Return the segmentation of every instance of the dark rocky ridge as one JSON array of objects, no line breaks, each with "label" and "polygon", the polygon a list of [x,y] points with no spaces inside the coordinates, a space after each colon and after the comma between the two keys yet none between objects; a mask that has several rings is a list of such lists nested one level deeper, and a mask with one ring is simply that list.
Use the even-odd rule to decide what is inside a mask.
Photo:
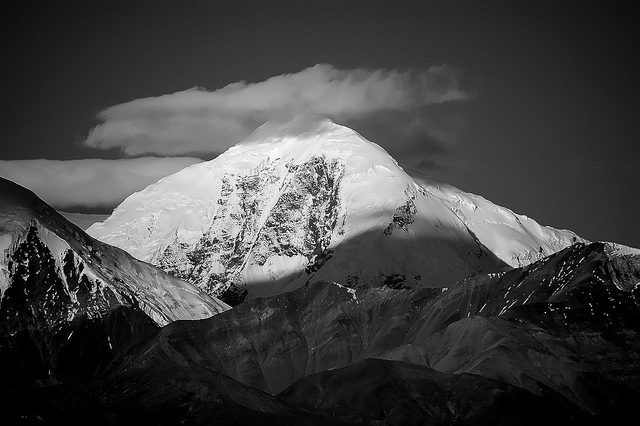
[{"label": "dark rocky ridge", "polygon": [[442,373],[426,367],[395,361],[376,359],[366,359],[350,366],[326,371],[309,376],[295,383],[278,396],[284,400],[307,409],[319,411],[335,418],[361,424],[420,425],[440,425],[453,424],[476,425],[516,424],[521,425],[558,424],[572,424],[580,422],[589,422],[589,418],[572,407],[558,395],[548,392],[544,396],[536,396],[520,388],[469,374],[452,374]]},{"label": "dark rocky ridge", "polygon": [[[119,337],[117,359],[91,379],[67,379],[64,384],[42,388],[10,388],[1,400],[11,403],[7,418],[41,419],[46,425],[64,420],[67,424],[174,424],[180,421],[190,424],[307,424],[515,424],[597,424],[620,419],[632,412],[640,393],[640,324],[637,287],[624,278],[637,276],[638,261],[634,256],[610,259],[602,243],[578,244],[535,264],[504,273],[472,277],[450,289],[393,290],[385,287],[352,289],[329,283],[316,283],[277,297],[252,300],[207,320],[174,322],[157,331],[152,328],[134,327],[130,311],[118,309],[102,329]],[[73,357],[81,356],[87,345],[80,345]]]},{"label": "dark rocky ridge", "polygon": [[0,393],[3,417],[11,424],[120,425],[138,425],[143,424],[172,426],[177,424],[196,425],[239,425],[243,424],[290,425],[323,425],[342,424],[329,418],[296,408],[271,395],[245,386],[217,372],[198,367],[156,366],[152,369],[142,369],[115,376],[97,378],[91,381],[67,383],[46,388],[34,388],[19,392]]},{"label": "dark rocky ridge", "polygon": [[329,369],[345,367],[368,358],[399,360],[451,373],[472,373],[524,389],[541,396],[547,389],[561,395],[575,407],[592,414],[610,414],[627,409],[640,390],[640,317],[637,294],[626,286],[618,289],[609,270],[616,267],[606,255],[603,243],[589,245],[577,244],[532,265],[505,273],[471,278],[450,289],[391,290],[386,288],[351,290],[327,283],[317,283],[278,297],[254,300],[210,319],[196,322],[175,322],[162,329],[159,334],[121,361],[119,371],[173,363],[181,366],[198,365],[222,372],[250,386],[277,393],[304,377]]}]

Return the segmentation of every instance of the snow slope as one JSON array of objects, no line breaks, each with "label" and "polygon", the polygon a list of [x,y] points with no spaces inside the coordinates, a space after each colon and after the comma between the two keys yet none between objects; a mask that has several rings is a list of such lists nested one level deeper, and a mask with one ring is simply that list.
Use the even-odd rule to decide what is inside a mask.
[{"label": "snow slope", "polygon": [[[466,215],[456,206],[455,193],[435,186],[423,186],[410,177],[385,150],[350,129],[325,119],[299,117],[288,123],[267,122],[246,139],[213,160],[188,167],[128,197],[106,221],[92,225],[87,231],[92,236],[126,251],[231,302],[243,300],[246,288],[251,296],[272,295],[292,290],[313,279],[322,279],[344,283],[350,286],[369,285],[445,287],[470,274],[503,270],[509,265],[524,263],[541,244],[546,254],[571,244],[574,234],[540,227],[532,221],[525,227],[513,230],[495,215],[498,226],[482,223],[475,227],[468,225],[476,219],[479,224],[482,212]],[[505,248],[492,253],[489,249],[494,241],[489,239],[492,231],[501,233],[493,246]],[[519,244],[509,248],[509,242],[517,240]]]},{"label": "snow slope", "polygon": [[130,306],[140,309],[161,326],[178,319],[202,319],[228,309],[227,305],[209,296],[190,285],[148,264],[133,258],[124,251],[94,240],[29,191],[10,181],[0,178],[0,312],[7,315],[26,309],[37,313],[48,326],[54,329],[72,321],[77,317],[100,318],[119,305]]},{"label": "snow slope", "polygon": [[572,232],[567,230],[560,230],[547,226],[542,226],[527,216],[517,214],[507,208],[499,206],[478,195],[466,193],[459,189],[450,185],[439,183],[423,177],[414,176],[415,180],[430,194],[438,198],[456,214],[483,244],[497,256],[511,266],[516,267],[524,266],[557,252],[576,242],[588,242]]}]

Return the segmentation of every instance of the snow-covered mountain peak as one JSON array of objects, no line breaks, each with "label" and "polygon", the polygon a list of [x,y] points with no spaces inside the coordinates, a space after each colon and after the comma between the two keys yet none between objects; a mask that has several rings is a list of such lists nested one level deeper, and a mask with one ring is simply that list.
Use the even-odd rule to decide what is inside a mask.
[{"label": "snow-covered mountain peak", "polygon": [[315,157],[339,160],[350,171],[365,171],[375,166],[381,166],[401,170],[395,160],[380,146],[367,140],[350,128],[335,123],[329,119],[317,116],[299,115],[289,121],[269,121],[260,126],[248,137],[231,148],[212,163],[217,167],[221,165],[236,169],[246,167],[253,168],[258,160],[288,164],[301,164]]},{"label": "snow-covered mountain peak", "polygon": [[[318,279],[355,285],[424,286],[437,287],[450,285],[469,274],[500,271],[509,265],[526,263],[569,245],[573,236],[543,231],[533,236],[527,228],[510,225],[499,229],[506,237],[499,237],[500,254],[493,253],[467,224],[464,212],[450,198],[465,199],[452,192],[421,185],[408,175],[384,149],[350,129],[325,119],[302,116],[287,122],[267,122],[247,138],[213,160],[188,167],[127,198],[105,222],[92,225],[87,232],[97,238],[126,250],[136,257],[154,264],[231,303],[243,299],[247,291],[255,296],[281,293]],[[503,249],[514,236],[519,239],[513,250]],[[554,244],[546,244],[549,235]]]},{"label": "snow-covered mountain peak", "polygon": [[342,126],[325,117],[314,115],[301,114],[287,120],[271,120],[266,122],[257,128],[248,136],[234,147],[265,145],[274,145],[281,144],[296,143],[302,148],[306,145],[312,144],[320,142],[322,144],[330,142],[332,137],[338,140],[343,140],[360,136],[357,132],[345,126]]},{"label": "snow-covered mountain peak", "polygon": [[281,120],[270,120],[264,123],[257,128],[247,137],[242,141],[237,144],[237,146],[254,144],[258,144],[283,141],[285,139],[295,138],[302,141],[311,139],[316,136],[333,132],[340,131],[347,133],[355,134],[355,131],[343,126],[338,125],[328,118],[316,115],[300,114],[292,118]]}]

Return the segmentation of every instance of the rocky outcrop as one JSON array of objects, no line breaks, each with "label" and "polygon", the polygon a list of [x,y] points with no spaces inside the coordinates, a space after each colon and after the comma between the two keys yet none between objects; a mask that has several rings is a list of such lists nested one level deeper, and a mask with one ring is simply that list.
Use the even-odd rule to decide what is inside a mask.
[{"label": "rocky outcrop", "polygon": [[[315,156],[300,164],[287,163],[287,176],[280,178],[273,166],[264,166],[256,170],[254,175],[228,174],[223,177],[220,195],[216,202],[219,207],[208,230],[193,245],[186,244],[178,238],[166,246],[156,260],[160,268],[174,275],[194,283],[208,292],[237,303],[243,299],[233,300],[232,294],[246,294],[246,289],[234,285],[243,283],[241,272],[249,265],[259,268],[273,268],[273,258],[292,259],[305,265],[305,273],[310,274],[320,268],[330,256],[331,235],[337,230],[340,209],[338,195],[341,176],[345,167],[336,160],[329,160],[322,156]],[[265,200],[265,195],[275,191],[280,195],[273,200]]]}]

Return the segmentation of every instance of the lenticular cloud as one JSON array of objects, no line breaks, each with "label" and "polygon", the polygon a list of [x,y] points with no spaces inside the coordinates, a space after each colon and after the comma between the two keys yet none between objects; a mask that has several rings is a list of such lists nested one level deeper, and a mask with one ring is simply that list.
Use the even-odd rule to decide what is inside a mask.
[{"label": "lenticular cloud", "polygon": [[279,75],[257,83],[236,82],[214,91],[194,88],[171,94],[135,100],[108,108],[99,113],[98,117],[102,122],[91,130],[85,142],[89,146],[102,149],[119,148],[127,155],[150,153],[166,155],[199,154],[217,154],[241,140],[258,126],[268,120],[279,119],[300,113],[326,116],[339,121],[359,119],[383,111],[411,112],[425,106],[466,99],[468,95],[462,90],[454,71],[447,65],[436,66],[423,70],[404,71],[364,69],[342,70],[326,64],[319,64],[296,73]]}]

